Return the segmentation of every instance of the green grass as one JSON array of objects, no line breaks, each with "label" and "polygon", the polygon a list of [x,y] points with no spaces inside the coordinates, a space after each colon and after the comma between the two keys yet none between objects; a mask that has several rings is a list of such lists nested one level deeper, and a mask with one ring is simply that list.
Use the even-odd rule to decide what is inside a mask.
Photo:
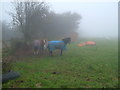
[{"label": "green grass", "polygon": [[[114,88],[118,86],[118,47],[117,40],[102,40],[98,39],[100,40],[96,40],[97,46],[92,46],[78,47],[77,44],[81,42],[79,42],[73,43],[69,45],[68,46],[67,50],[63,52],[63,56],[60,56],[56,54],[52,57],[49,56],[45,57],[30,56],[24,57],[24,60],[14,63],[14,65],[13,70],[21,73],[21,77],[3,84],[3,88],[15,87],[20,88],[27,88],[25,87],[34,88],[101,88],[105,87],[106,88],[111,87],[109,88]],[[57,74],[52,74],[53,72],[57,72]]]}]

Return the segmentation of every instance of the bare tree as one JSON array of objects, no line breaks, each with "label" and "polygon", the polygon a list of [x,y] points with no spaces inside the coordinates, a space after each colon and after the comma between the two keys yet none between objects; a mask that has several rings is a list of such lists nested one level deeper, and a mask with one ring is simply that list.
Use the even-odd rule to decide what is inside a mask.
[{"label": "bare tree", "polygon": [[13,18],[13,21],[14,25],[18,25],[17,26],[22,33],[23,33],[25,40],[29,40],[35,37],[40,38],[58,39],[61,37],[70,36],[70,33],[72,33],[76,30],[78,29],[79,21],[81,18],[80,14],[68,12],[60,14],[56,13],[52,11],[50,11],[48,4],[44,2],[15,2],[13,3],[15,10],[15,14],[13,11],[11,14]]},{"label": "bare tree", "polygon": [[[19,29],[24,35],[25,40],[27,40],[31,39],[34,33],[37,33],[35,32],[39,29],[35,29],[37,28],[34,23],[34,22],[37,18],[37,21],[41,19],[46,15],[46,11],[47,13],[49,8],[45,2],[14,2],[12,3],[14,6],[15,12],[10,13],[13,19],[13,24],[18,26]],[[37,24],[39,22],[35,23]]]}]

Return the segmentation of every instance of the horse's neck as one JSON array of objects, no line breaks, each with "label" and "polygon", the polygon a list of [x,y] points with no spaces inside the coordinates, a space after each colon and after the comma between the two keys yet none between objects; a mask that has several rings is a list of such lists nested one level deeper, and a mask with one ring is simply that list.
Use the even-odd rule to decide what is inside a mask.
[{"label": "horse's neck", "polygon": [[68,44],[68,42],[64,40],[65,41],[63,41],[66,46]]}]

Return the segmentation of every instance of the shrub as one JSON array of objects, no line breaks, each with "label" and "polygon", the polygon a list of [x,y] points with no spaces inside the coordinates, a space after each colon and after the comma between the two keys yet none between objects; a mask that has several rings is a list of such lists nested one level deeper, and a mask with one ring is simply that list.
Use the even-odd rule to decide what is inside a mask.
[{"label": "shrub", "polygon": [[2,73],[5,73],[11,71],[12,69],[13,57],[11,56],[7,56],[3,58],[2,59]]}]

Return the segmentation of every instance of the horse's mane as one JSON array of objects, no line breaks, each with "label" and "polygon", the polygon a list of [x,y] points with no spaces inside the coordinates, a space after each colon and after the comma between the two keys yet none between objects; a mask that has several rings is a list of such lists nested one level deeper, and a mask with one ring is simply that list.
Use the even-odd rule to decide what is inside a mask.
[{"label": "horse's mane", "polygon": [[66,44],[71,42],[71,38],[70,37],[62,39],[62,41]]}]

